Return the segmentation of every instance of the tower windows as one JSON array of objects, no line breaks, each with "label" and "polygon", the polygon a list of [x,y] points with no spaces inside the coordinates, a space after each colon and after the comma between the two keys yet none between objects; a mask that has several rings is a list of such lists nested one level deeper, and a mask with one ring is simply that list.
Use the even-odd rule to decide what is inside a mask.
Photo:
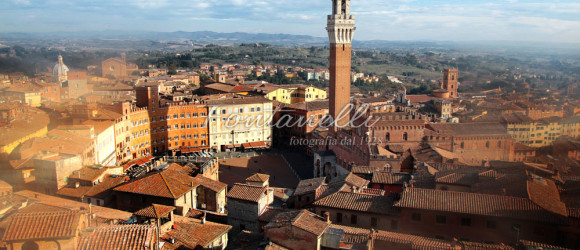
[{"label": "tower windows", "polygon": [[406,141],[408,140],[408,133],[406,132],[404,133],[403,134],[403,140]]},{"label": "tower windows", "polygon": [[390,141],[390,133],[387,133],[385,137],[385,138],[387,142]]}]

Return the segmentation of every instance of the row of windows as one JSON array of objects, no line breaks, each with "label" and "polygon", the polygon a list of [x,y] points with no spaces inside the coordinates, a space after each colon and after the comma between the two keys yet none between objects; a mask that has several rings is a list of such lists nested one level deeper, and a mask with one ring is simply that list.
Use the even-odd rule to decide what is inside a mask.
[{"label": "row of windows", "polygon": [[[359,223],[357,214],[351,214],[349,215],[338,212],[337,214],[336,212],[335,222],[340,224],[344,224],[345,223],[344,218],[347,218],[351,225],[356,225]],[[377,227],[378,225],[378,218],[376,217],[371,217],[370,220],[371,227]],[[391,220],[391,225],[390,225],[392,230],[397,230],[398,226],[398,221],[396,220]],[[321,211],[321,215],[324,216],[325,212],[326,211]]]},{"label": "row of windows", "polygon": [[[443,215],[436,215],[435,222],[435,223],[445,225],[443,224],[447,224],[447,216]],[[471,218],[463,217],[462,217],[460,221],[460,225],[468,227],[472,225],[472,221]],[[486,228],[491,229],[496,229],[497,227],[496,221],[491,220],[487,220],[486,223]],[[422,217],[420,213],[413,213],[411,216],[411,220],[417,222],[418,222],[422,221]]]},{"label": "row of windows", "polygon": [[[232,112],[235,113],[254,112],[259,112],[261,111],[261,107],[257,106],[259,107],[243,108],[237,108],[221,109],[220,113],[223,114],[232,114]],[[214,108],[211,112],[212,115],[217,115],[217,110],[215,109]]]},{"label": "row of windows", "polygon": [[[155,117],[151,117],[151,122],[164,121],[164,120],[181,119],[189,118],[206,117],[206,113],[204,112],[200,112],[202,113],[186,113],[170,115]],[[131,123],[131,127],[133,127],[149,123],[149,118],[144,118],[146,119],[142,119],[132,122]]]}]

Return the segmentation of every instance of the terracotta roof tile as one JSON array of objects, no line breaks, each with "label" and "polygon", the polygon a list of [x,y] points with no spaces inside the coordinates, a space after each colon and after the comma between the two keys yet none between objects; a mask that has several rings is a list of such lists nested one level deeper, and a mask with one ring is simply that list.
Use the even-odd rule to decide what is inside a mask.
[{"label": "terracotta roof tile", "polygon": [[562,223],[564,219],[560,216],[544,209],[530,200],[525,198],[495,195],[436,190],[413,188],[408,188],[402,195],[401,199],[395,206],[403,208],[408,208],[457,213],[510,218],[545,222],[556,223]]},{"label": "terracotta roof tile", "polygon": [[387,184],[394,185],[392,184],[398,185],[402,185],[410,180],[410,175],[401,173],[396,173],[378,172],[374,172],[372,178],[372,183],[381,184]]},{"label": "terracotta roof tile", "polygon": [[[568,250],[568,248],[567,248],[541,243],[525,240],[520,240],[520,244],[527,248],[528,249],[541,249],[560,250]],[[528,248],[531,247],[533,248]]]},{"label": "terracotta roof tile", "polygon": [[369,181],[358,176],[352,173],[348,173],[350,174],[343,175],[336,177],[329,182],[329,184],[337,183],[339,182],[343,182],[348,184],[352,186],[359,187],[359,188],[366,187],[369,183]]},{"label": "terracotta roof tile", "polygon": [[259,217],[259,221],[264,222],[270,222],[276,216],[281,213],[289,211],[293,211],[294,210],[290,210],[279,207],[274,207],[268,206],[264,211]]},{"label": "terracotta roof tile", "polygon": [[224,105],[245,104],[250,104],[257,103],[255,104],[262,103],[271,103],[272,101],[262,97],[247,97],[243,98],[233,98],[223,99],[211,100],[207,100],[206,103],[207,104],[211,106],[220,105]]},{"label": "terracotta roof tile", "polygon": [[348,210],[381,214],[390,214],[394,213],[393,206],[393,202],[392,198],[385,196],[380,196],[367,194],[347,192],[338,192],[333,194],[316,201],[314,204],[316,206],[325,207]]},{"label": "terracotta roof tile", "polygon": [[123,183],[124,183],[125,179],[125,176],[119,176],[113,177],[113,175],[108,175],[104,177],[102,182],[96,185],[91,187],[87,193],[85,193],[85,196],[97,198],[101,198],[102,199],[109,195],[110,195],[114,188],[118,186]]},{"label": "terracotta roof tile", "polygon": [[3,236],[3,241],[26,240],[40,239],[69,238],[74,237],[79,229],[79,224],[82,214],[77,212],[65,211],[63,212],[47,212],[16,214],[12,217],[11,222]]},{"label": "terracotta roof tile", "polygon": [[90,186],[81,186],[77,188],[73,187],[66,187],[61,189],[57,191],[57,195],[71,198],[82,199],[85,195],[91,188]]},{"label": "terracotta roof tile", "polygon": [[162,197],[175,199],[180,197],[187,192],[199,185],[194,178],[180,172],[171,170],[167,170],[147,175],[144,177],[120,186],[114,189],[115,191]]},{"label": "terracotta roof tile", "polygon": [[135,215],[150,218],[156,218],[158,219],[167,217],[170,212],[176,209],[175,207],[156,204],[152,204],[152,205],[137,211],[134,213]]},{"label": "terracotta roof tile", "polygon": [[[205,248],[219,237],[225,234],[227,234],[232,227],[228,225],[221,224],[207,221],[203,224],[201,220],[179,216],[175,216],[175,223],[172,230],[162,236],[162,239],[166,241],[164,248],[171,249],[181,249],[185,248],[190,249],[197,249],[198,247]],[[170,243],[171,238],[176,239],[175,244]]]},{"label": "terracotta roof tile", "polygon": [[228,191],[227,196],[228,199],[237,199],[255,202],[258,202],[263,195],[265,195],[265,193],[267,189],[266,187],[249,185],[236,183],[232,188]]},{"label": "terracotta roof tile", "polygon": [[329,107],[329,101],[327,100],[322,100],[318,101],[304,102],[300,103],[284,105],[286,106],[283,108],[298,110],[304,110],[308,111],[321,110],[328,109]]},{"label": "terracotta roof tile", "polygon": [[155,248],[156,236],[157,235],[155,226],[149,225],[121,225],[119,226],[110,226],[97,228],[90,234],[81,236],[78,245],[78,249],[84,250],[95,249],[104,249],[143,250]]},{"label": "terracotta roof tile", "polygon": [[[89,204],[53,196],[43,194],[27,190],[23,190],[14,193],[15,199],[27,200],[31,203],[40,203],[45,205],[57,207],[62,208],[73,211],[84,210],[89,210]],[[128,221],[133,214],[125,211],[98,206],[92,206],[92,214],[98,218],[106,220],[117,220]]]},{"label": "terracotta roof tile", "polygon": [[378,195],[384,195],[385,193],[385,191],[381,189],[365,188],[364,187],[361,191],[361,193],[365,194]]},{"label": "terracotta roof tile", "polygon": [[319,178],[315,178],[303,180],[300,181],[297,186],[295,190],[294,195],[300,195],[312,192],[315,192],[316,190],[317,189],[323,185],[325,181],[325,177],[321,177]]},{"label": "terracotta roof tile", "polygon": [[195,177],[194,178],[198,184],[202,186],[212,190],[216,192],[219,192],[227,188],[227,184],[211,179],[201,175],[198,175]]},{"label": "terracotta roof tile", "polygon": [[107,168],[103,167],[99,168],[89,167],[84,167],[74,172],[69,177],[69,179],[77,179],[86,181],[93,182],[103,175],[107,170]]},{"label": "terracotta roof tile", "polygon": [[443,124],[428,124],[426,127],[438,133],[445,135],[465,136],[466,135],[507,135],[507,131],[505,127],[498,123],[447,123]]},{"label": "terracotta roof tile", "polygon": [[461,249],[454,246],[451,242],[437,239],[407,234],[398,233],[386,231],[378,231],[373,234],[374,240],[377,241],[392,242],[392,243],[408,245],[410,249]]},{"label": "terracotta roof tile", "polygon": [[246,177],[246,181],[253,182],[265,182],[269,180],[270,176],[265,174],[256,173],[251,176],[247,178]]},{"label": "terracotta roof tile", "polygon": [[300,210],[298,211],[294,211],[284,212],[279,214],[273,218],[271,222],[277,225],[283,225],[289,223],[293,226],[314,234],[318,236],[322,235],[325,231],[330,225],[330,222],[327,222],[324,218],[306,210]]}]

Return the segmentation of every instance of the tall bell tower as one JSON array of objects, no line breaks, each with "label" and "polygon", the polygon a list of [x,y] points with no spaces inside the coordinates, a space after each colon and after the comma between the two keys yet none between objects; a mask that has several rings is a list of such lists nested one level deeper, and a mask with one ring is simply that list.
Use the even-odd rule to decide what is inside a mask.
[{"label": "tall bell tower", "polygon": [[[350,103],[351,67],[351,44],[355,28],[355,20],[354,16],[350,14],[350,0],[332,0],[333,8],[332,15],[328,15],[327,22],[327,30],[330,42],[330,83],[329,90],[330,94],[329,107],[329,112],[334,120],[332,128],[332,132],[336,132],[337,126],[344,125],[350,121],[350,112],[343,111],[344,107]],[[342,111],[344,114],[339,117]]]}]

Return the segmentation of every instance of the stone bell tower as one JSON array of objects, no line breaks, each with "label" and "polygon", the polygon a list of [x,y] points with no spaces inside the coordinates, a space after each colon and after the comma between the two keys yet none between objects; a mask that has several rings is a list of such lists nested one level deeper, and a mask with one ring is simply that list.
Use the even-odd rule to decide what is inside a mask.
[{"label": "stone bell tower", "polygon": [[[328,15],[327,22],[327,27],[330,43],[330,83],[329,90],[330,94],[329,107],[329,112],[334,120],[331,132],[337,132],[337,125],[341,126],[347,124],[350,119],[350,112],[342,111],[350,102],[351,68],[351,44],[355,27],[355,20],[354,16],[350,14],[350,0],[332,0],[333,8],[332,15]],[[339,118],[341,112],[345,113]]]}]

